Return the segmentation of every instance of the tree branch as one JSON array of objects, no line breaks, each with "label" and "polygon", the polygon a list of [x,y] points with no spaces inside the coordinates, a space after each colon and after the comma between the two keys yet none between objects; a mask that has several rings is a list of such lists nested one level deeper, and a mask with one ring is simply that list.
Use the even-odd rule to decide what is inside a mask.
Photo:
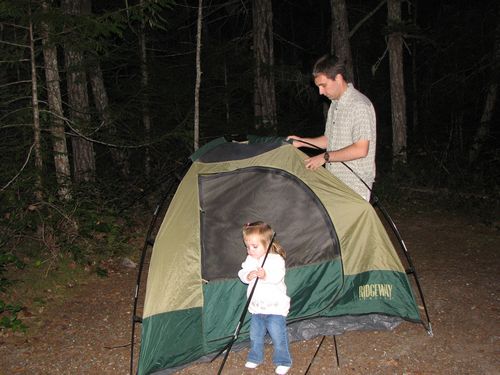
[{"label": "tree branch", "polygon": [[354,26],[349,34],[349,38],[351,38],[355,33],[362,25],[365,22],[371,17],[385,4],[387,0],[382,0],[377,6],[360,21]]},{"label": "tree branch", "polygon": [[35,145],[36,144],[32,144],[29,151],[28,155],[23,165],[19,171],[5,186],[0,189],[0,192],[3,191],[18,178],[21,173],[25,168],[28,163],[32,151]]}]

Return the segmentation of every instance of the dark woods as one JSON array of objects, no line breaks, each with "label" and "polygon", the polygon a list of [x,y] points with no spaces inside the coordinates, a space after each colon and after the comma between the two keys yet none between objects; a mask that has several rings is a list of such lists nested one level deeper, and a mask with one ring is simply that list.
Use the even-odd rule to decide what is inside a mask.
[{"label": "dark woods", "polygon": [[67,248],[85,259],[85,252],[76,239],[104,230],[112,253],[125,246],[119,229],[123,227],[123,210],[155,199],[163,184],[197,147],[223,134],[318,135],[324,130],[324,103],[311,81],[310,68],[317,57],[331,51],[346,59],[356,87],[374,101],[378,120],[378,174],[375,189],[382,193],[397,186],[397,192],[428,192],[430,197],[457,192],[473,197],[498,196],[498,79],[500,52],[499,2],[413,1],[388,0],[274,1],[187,1],[155,0],[107,1],[75,0],[1,0],[0,5],[1,63],[0,138],[1,158],[0,183],[2,247],[11,248],[28,232],[45,240],[42,248],[56,252]]}]

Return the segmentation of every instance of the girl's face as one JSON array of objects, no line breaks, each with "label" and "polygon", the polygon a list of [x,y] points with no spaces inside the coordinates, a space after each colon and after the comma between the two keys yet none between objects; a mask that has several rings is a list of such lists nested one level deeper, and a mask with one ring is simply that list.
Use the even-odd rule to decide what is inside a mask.
[{"label": "girl's face", "polygon": [[257,234],[251,234],[247,236],[244,240],[247,250],[247,254],[252,257],[256,259],[258,259],[265,255],[267,248],[263,245],[261,236]]}]

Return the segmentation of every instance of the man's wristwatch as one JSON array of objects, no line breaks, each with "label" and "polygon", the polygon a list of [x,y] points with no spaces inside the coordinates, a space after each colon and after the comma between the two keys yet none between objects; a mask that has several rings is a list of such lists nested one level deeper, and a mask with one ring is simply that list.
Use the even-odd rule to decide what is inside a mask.
[{"label": "man's wristwatch", "polygon": [[327,150],[324,154],[324,158],[326,164],[327,163],[330,161],[330,156],[328,151]]}]

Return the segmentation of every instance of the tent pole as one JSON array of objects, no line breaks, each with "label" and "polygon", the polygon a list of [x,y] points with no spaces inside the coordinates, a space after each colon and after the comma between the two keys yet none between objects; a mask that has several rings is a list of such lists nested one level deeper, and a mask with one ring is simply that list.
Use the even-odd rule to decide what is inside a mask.
[{"label": "tent pole", "polygon": [[[244,322],[248,308],[257,285],[259,278],[257,278],[247,299],[245,306],[243,310],[236,328],[232,338],[226,347],[225,347],[210,361],[212,362],[221,354],[225,351],[225,355],[222,362],[217,374],[220,375],[225,364],[232,346],[237,339],[241,328]],[[261,265],[261,269],[264,265],[266,260],[275,238],[276,233],[274,231],[270,241],[266,253]]]},{"label": "tent pole", "polygon": [[[391,217],[385,209],[380,203],[379,199],[374,195],[372,190],[364,180],[348,165],[344,162],[340,162],[348,169],[360,180],[371,193],[371,202],[373,206],[377,206],[383,214],[384,218],[390,226],[396,236],[410,267],[409,273],[411,273],[414,277],[415,281],[422,303],[427,320],[427,324],[422,320],[422,324],[427,331],[428,335],[432,337],[433,335],[432,327],[428,311],[421,286],[414,266],[408,251],[400,233]],[[311,143],[303,141],[299,141],[309,145],[313,148],[320,150],[322,150],[321,148]],[[288,142],[292,144],[295,139],[289,139]]]},{"label": "tent pole", "polygon": [[371,193],[371,203],[373,206],[377,206],[382,213],[384,218],[391,228],[398,240],[398,242],[404,253],[410,268],[408,273],[410,273],[413,275],[422,303],[427,320],[427,324],[422,320],[422,324],[427,331],[428,335],[432,337],[433,335],[432,327],[427,307],[419,280],[417,274],[416,269],[410,256],[409,252],[399,231],[391,217],[385,208],[381,204],[377,196],[373,194],[372,190],[360,176],[350,167],[346,163],[342,162],[342,164],[348,168],[369,190]]},{"label": "tent pole", "polygon": [[324,341],[326,336],[323,336],[320,342],[317,347],[315,352],[305,372],[304,371],[304,375],[306,375],[308,374],[313,362],[317,355]]},{"label": "tent pole", "polygon": [[427,307],[423,293],[417,274],[416,270],[408,250],[400,233],[394,222],[388,213],[385,209],[380,203],[377,197],[375,195],[373,198],[373,205],[378,207],[382,213],[385,219],[390,226],[396,236],[408,262],[410,269],[409,267],[408,273],[411,273],[414,277],[415,281],[422,303],[426,316],[427,322],[427,326],[423,321],[422,323],[428,334],[432,337],[433,335],[432,327]]},{"label": "tent pole", "polygon": [[432,337],[433,335],[432,327],[427,307],[425,301],[422,289],[417,275],[416,270],[411,258],[408,250],[400,233],[392,219],[389,214],[381,204],[377,196],[374,195],[372,190],[364,180],[350,167],[345,163],[341,162],[344,166],[350,170],[365,186],[369,190],[371,194],[371,203],[373,206],[377,206],[382,213],[386,221],[390,226],[393,232],[397,238],[400,245],[404,253],[410,267],[409,273],[411,273],[414,277],[415,281],[424,309],[427,321],[427,325],[423,320],[422,324],[427,331],[428,335]]},{"label": "tent pole", "polygon": [[132,320],[131,343],[130,366],[130,375],[133,375],[134,345],[135,337],[135,324],[143,321],[136,316],[138,303],[139,287],[143,268],[145,261],[147,250],[150,246],[152,247],[153,243],[150,237],[153,228],[157,217],[160,210],[160,204],[157,206],[153,215],[153,219],[150,225],[142,251],[139,268],[135,290],[133,308],[131,320]]},{"label": "tent pole", "polygon": [[[139,267],[134,295],[133,307],[131,320],[132,324],[131,330],[130,371],[130,375],[133,375],[134,361],[135,323],[142,323],[142,319],[136,315],[137,311],[140,284],[142,276],[142,273],[145,262],[147,251],[149,247],[153,248],[154,240],[151,236],[154,228],[158,219],[158,216],[161,210],[174,187],[173,180],[171,180],[170,185],[158,204],[157,205],[153,214],[146,237],[142,251],[140,260]],[[189,164],[189,160],[182,166],[182,174],[184,174]],[[180,180],[180,179],[177,175],[177,179]]]},{"label": "tent pole", "polygon": [[337,368],[340,368],[340,364],[339,360],[338,349],[336,337],[336,335],[333,335],[334,344],[335,352],[336,356]]},{"label": "tent pole", "polygon": [[[311,367],[326,337],[327,336],[323,336],[319,344],[318,345],[316,350],[305,372],[304,371],[304,375],[306,375],[308,374]],[[337,368],[341,367],[340,366],[339,360],[337,343],[336,339],[336,335],[333,335],[334,345],[336,358]]]}]

